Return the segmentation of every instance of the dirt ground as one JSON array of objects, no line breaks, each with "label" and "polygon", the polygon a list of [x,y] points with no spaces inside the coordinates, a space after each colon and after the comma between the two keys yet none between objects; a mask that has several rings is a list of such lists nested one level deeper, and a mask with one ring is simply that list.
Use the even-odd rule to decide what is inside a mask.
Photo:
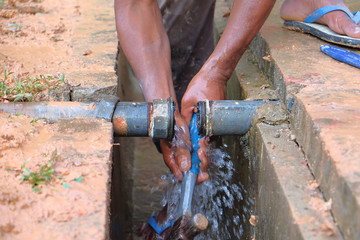
[{"label": "dirt ground", "polygon": [[78,0],[53,1],[49,0],[1,0],[3,7],[0,11],[0,62],[2,74],[5,68],[9,72],[13,72],[13,76],[20,78],[23,76],[37,76],[43,74],[55,74],[67,72],[70,68],[77,68],[82,63],[75,63],[69,60],[72,53],[71,42],[71,37],[74,26],[81,16],[81,11]]},{"label": "dirt ground", "polygon": [[42,119],[31,118],[24,115],[11,115],[0,112],[0,239],[104,239],[104,228],[108,220],[107,212],[108,206],[109,183],[111,154],[111,123],[96,119],[79,119],[65,120],[55,123],[50,123],[46,120]]},{"label": "dirt ground", "polygon": [[[64,77],[66,83],[65,87],[69,88],[83,86],[97,85],[100,80],[87,77],[69,77],[74,71],[80,76],[89,73],[114,73],[114,58],[110,59],[105,58],[116,50],[116,39],[108,39],[108,43],[100,43],[101,33],[108,31],[112,32],[112,36],[116,36],[115,32],[101,21],[102,14],[112,15],[107,12],[103,13],[104,6],[99,6],[92,2],[77,0],[56,1],[52,0],[0,0],[0,101],[14,100],[5,97],[1,92],[1,82],[5,82],[8,88],[14,87],[16,78],[18,82],[41,76],[50,76],[55,79],[55,83],[50,83],[51,87]],[[108,16],[110,24],[112,29],[115,23],[112,16]],[[36,91],[45,91],[46,96],[47,88]],[[98,8],[99,16],[95,15]]]},{"label": "dirt ground", "polygon": [[[50,123],[43,119],[32,118],[22,115],[11,115],[0,112],[0,239],[105,239],[104,231],[108,220],[106,214],[108,210],[109,179],[112,134],[111,123],[94,119],[90,121],[77,119],[70,123]],[[0,0],[0,103],[15,100],[6,94],[1,94],[1,90],[14,88],[18,82],[43,76],[51,76],[51,83],[46,88],[33,90],[36,95],[33,100],[50,100],[45,96],[51,87],[69,87],[65,74],[73,70],[88,68],[83,61],[72,57],[72,36],[74,27],[81,17],[82,11],[78,0],[55,1],[51,0]],[[85,57],[92,54],[91,50],[82,52]],[[26,101],[29,99],[23,98],[19,101]]]}]

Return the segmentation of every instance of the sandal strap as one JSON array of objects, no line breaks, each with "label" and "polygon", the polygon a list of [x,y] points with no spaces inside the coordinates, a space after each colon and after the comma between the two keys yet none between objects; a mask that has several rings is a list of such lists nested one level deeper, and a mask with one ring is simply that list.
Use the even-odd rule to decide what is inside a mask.
[{"label": "sandal strap", "polygon": [[310,23],[314,22],[320,18],[327,13],[339,10],[345,12],[357,25],[360,21],[360,11],[355,12],[354,14],[352,13],[347,9],[343,7],[339,6],[325,6],[315,11],[307,17],[304,21],[306,23]]}]

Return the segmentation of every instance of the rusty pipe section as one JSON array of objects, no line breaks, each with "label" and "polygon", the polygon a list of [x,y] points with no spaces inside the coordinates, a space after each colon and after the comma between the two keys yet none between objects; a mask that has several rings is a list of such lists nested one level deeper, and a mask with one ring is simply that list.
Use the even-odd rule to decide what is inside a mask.
[{"label": "rusty pipe section", "polygon": [[87,103],[85,102],[45,102],[5,103],[0,103],[0,111],[13,114],[22,114],[38,118],[45,118],[54,121],[61,119],[79,117],[102,118],[113,123],[114,132],[116,136],[126,136],[130,137],[143,136],[149,136],[160,139],[172,139],[174,134],[174,113],[175,109],[173,99],[166,99],[154,100],[153,103],[139,102],[130,102],[104,101]]},{"label": "rusty pipe section", "polygon": [[167,99],[155,99],[153,103],[133,102],[121,102],[117,103],[112,120],[114,128],[115,134],[119,136],[149,136],[158,139],[172,139],[174,134],[174,113],[175,109],[173,100],[169,98]]},{"label": "rusty pipe section", "polygon": [[266,102],[262,101],[248,101],[232,100],[210,101],[207,100],[198,102],[198,115],[197,122],[200,135],[212,136],[233,135],[242,135],[246,133],[249,129],[251,124],[252,118],[256,109],[260,106]]}]

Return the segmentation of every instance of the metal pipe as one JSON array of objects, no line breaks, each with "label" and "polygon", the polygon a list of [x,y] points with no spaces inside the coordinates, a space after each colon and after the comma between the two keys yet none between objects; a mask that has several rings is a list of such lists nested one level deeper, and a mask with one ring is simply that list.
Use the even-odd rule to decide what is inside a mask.
[{"label": "metal pipe", "polygon": [[0,111],[15,114],[23,114],[34,117],[41,118],[45,118],[53,121],[70,118],[79,117],[102,118],[113,123],[115,136],[125,136],[132,137],[138,136],[151,137],[161,139],[172,139],[174,134],[174,105],[173,101],[170,97],[169,99],[154,100],[154,103],[138,102],[119,102],[115,101],[111,102],[104,101],[96,102],[45,102],[5,103],[0,103]]},{"label": "metal pipe", "polygon": [[266,102],[262,101],[248,101],[232,100],[210,101],[207,100],[198,102],[198,122],[199,134],[209,136],[234,135],[243,135],[249,130],[251,123],[252,118],[256,109],[260,106]]},{"label": "metal pipe", "polygon": [[120,136],[148,136],[159,139],[172,139],[174,134],[174,112],[175,108],[172,98],[155,100],[152,103],[136,102],[121,102],[117,103],[112,119],[115,135]]},{"label": "metal pipe", "polygon": [[93,102],[89,103],[81,102],[35,102],[13,103],[0,103],[0,111],[13,114],[22,114],[27,115],[33,117],[41,118],[45,118],[50,120],[55,121],[59,119],[79,117],[102,118],[108,121],[111,121],[116,102],[110,102],[103,101],[99,102]]}]

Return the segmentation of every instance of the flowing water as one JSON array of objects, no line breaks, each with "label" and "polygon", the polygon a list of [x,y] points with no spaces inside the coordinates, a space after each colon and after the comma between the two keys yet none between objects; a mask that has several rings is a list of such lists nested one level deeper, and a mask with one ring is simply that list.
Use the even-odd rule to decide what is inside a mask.
[{"label": "flowing water", "polygon": [[[211,159],[208,172],[210,176],[209,180],[195,187],[192,208],[192,214],[201,213],[206,216],[209,222],[208,230],[198,235],[195,239],[199,240],[204,239],[247,239],[249,234],[244,230],[249,224],[249,217],[253,202],[247,193],[242,183],[238,181],[236,175],[240,174],[236,170],[230,157],[226,152],[226,145],[221,148],[210,149],[208,154]],[[177,215],[177,207],[180,199],[181,191],[181,184],[176,180],[172,174],[162,175],[163,187],[163,199],[161,203],[162,207],[168,204],[168,213],[169,219],[176,219]],[[154,190],[158,189],[157,185]]]}]

